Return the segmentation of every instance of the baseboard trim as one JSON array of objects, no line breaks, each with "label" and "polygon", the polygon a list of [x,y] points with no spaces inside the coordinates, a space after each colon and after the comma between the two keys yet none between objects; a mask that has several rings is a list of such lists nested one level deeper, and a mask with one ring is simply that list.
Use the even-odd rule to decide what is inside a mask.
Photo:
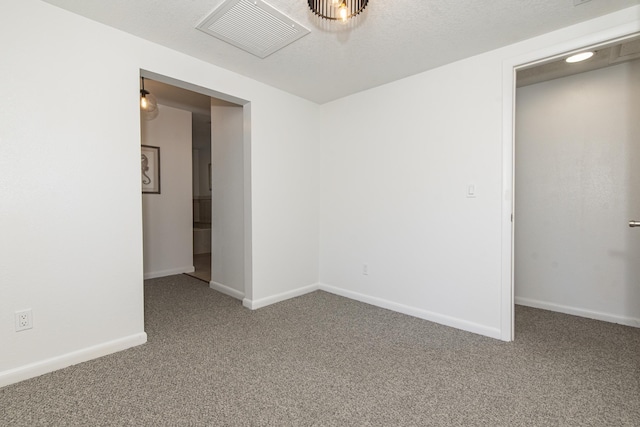
[{"label": "baseboard trim", "polygon": [[242,292],[230,287],[214,281],[210,281],[209,284],[210,288],[229,296],[242,301],[244,298],[244,292]]},{"label": "baseboard trim", "polygon": [[388,300],[359,293],[326,284],[320,284],[318,289],[334,294],[376,306],[436,323],[489,337],[497,339],[502,339],[502,335],[499,328],[493,328],[461,319],[394,302]]},{"label": "baseboard trim", "polygon": [[2,387],[32,378],[51,372],[94,359],[143,344],[147,342],[147,334],[143,332],[122,338],[75,351],[9,370],[0,372],[0,387]]},{"label": "baseboard trim", "polygon": [[515,297],[515,303],[520,305],[568,314],[613,323],[640,328],[640,319],[622,316],[579,308],[552,303],[523,297]]},{"label": "baseboard trim", "polygon": [[195,271],[195,266],[188,266],[184,267],[158,271],[146,273],[144,275],[144,280],[168,276],[186,273],[191,273]]},{"label": "baseboard trim", "polygon": [[319,289],[319,285],[317,284],[310,285],[285,292],[268,297],[256,300],[252,300],[245,298],[243,300],[243,306],[248,308],[254,310],[276,303],[307,294],[315,291]]}]

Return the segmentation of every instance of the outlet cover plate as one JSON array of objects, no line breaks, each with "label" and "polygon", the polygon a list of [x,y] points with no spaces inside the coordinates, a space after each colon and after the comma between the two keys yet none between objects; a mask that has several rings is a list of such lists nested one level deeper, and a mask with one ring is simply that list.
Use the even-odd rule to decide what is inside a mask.
[{"label": "outlet cover plate", "polygon": [[34,328],[33,327],[33,323],[32,310],[28,309],[29,310],[23,310],[15,312],[15,328],[16,332]]}]

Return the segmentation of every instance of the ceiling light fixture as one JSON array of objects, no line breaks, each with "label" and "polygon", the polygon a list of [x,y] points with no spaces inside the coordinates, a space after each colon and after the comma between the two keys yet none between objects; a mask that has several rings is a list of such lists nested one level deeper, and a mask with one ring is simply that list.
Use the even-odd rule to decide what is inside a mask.
[{"label": "ceiling light fixture", "polygon": [[327,20],[338,20],[345,22],[349,19],[361,13],[368,4],[368,0],[308,0],[309,7],[313,13]]},{"label": "ceiling light fixture", "polygon": [[586,51],[588,52],[584,52],[573,55],[564,60],[568,63],[574,63],[586,60],[590,58],[594,55],[594,52],[590,51]]},{"label": "ceiling light fixture", "polygon": [[140,102],[140,110],[142,115],[145,120],[153,120],[158,116],[159,112],[156,98],[151,94],[144,88],[144,79],[145,78],[141,77]]}]

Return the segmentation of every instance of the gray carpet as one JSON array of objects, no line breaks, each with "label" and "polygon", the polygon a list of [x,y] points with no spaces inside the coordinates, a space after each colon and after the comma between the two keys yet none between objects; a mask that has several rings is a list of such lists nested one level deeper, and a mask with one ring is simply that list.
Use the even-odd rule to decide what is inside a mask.
[{"label": "gray carpet", "polygon": [[145,286],[147,344],[0,389],[0,426],[110,426],[542,426],[640,426],[640,329],[633,328],[518,306],[516,312],[517,341],[506,343],[413,318],[322,292],[316,292],[255,311],[242,308],[239,302],[209,289],[203,282],[185,275],[149,280]]}]

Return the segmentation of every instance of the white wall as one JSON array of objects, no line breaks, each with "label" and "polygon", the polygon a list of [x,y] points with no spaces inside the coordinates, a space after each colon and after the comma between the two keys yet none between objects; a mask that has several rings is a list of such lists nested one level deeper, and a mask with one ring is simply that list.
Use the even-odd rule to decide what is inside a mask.
[{"label": "white wall", "polygon": [[[0,20],[0,39],[13,41],[0,44],[0,99],[0,296],[0,386],[12,382],[144,342],[142,220],[140,176],[140,124],[138,106],[140,69],[146,70],[231,95],[251,102],[252,121],[247,129],[251,136],[250,229],[252,234],[249,299],[280,296],[317,282],[318,272],[318,169],[315,121],[319,106],[252,80],[97,23],[36,0],[27,0],[4,3]],[[14,332],[14,311],[32,307],[35,327],[30,331]],[[87,104],[87,97],[94,93],[98,102]],[[281,229],[292,230],[284,236]]]},{"label": "white wall", "polygon": [[144,274],[145,279],[193,271],[192,167],[192,131],[191,112],[162,105],[158,105],[160,112],[156,119],[149,121],[141,120],[141,144],[160,147],[160,172],[161,194],[142,194]]},{"label": "white wall", "polygon": [[[320,280],[328,290],[358,299],[491,336],[499,336],[500,304],[500,270],[501,148],[500,144],[501,74],[499,55],[491,54],[472,58],[328,104],[323,107],[327,132],[322,141],[321,240]],[[476,185],[476,198],[466,198],[467,184]],[[363,263],[368,264],[368,275],[362,275]]]},{"label": "white wall", "polygon": [[[510,216],[511,190],[509,145],[503,143],[511,138],[508,122],[511,112],[510,95],[514,66],[640,30],[640,9],[635,7],[460,61],[374,89],[347,97],[322,106],[324,129],[321,145],[320,282],[326,290],[456,327],[506,340],[511,339],[510,225],[507,221]],[[476,198],[466,198],[468,184],[476,185]],[[368,264],[368,275],[362,275],[363,263]]]},{"label": "white wall", "polygon": [[250,106],[251,126],[247,125],[245,112],[244,135],[250,134],[251,142],[250,153],[245,152],[245,157],[250,156],[250,189],[252,248],[252,289],[245,288],[245,306],[256,307],[295,295],[305,289],[317,285],[318,277],[319,241],[318,229],[319,205],[319,150],[318,117],[319,107],[274,91],[266,100],[252,101]]},{"label": "white wall", "polygon": [[599,70],[521,88],[517,90],[516,129],[516,197],[515,296],[518,303],[632,325],[640,326],[640,231],[627,226],[629,220],[640,216],[640,143],[640,60]]},{"label": "white wall", "polygon": [[225,290],[229,293],[243,299],[245,290],[244,279],[244,145],[243,124],[243,107],[216,106],[212,104],[211,117],[212,189],[212,271],[211,286],[217,289]]}]

